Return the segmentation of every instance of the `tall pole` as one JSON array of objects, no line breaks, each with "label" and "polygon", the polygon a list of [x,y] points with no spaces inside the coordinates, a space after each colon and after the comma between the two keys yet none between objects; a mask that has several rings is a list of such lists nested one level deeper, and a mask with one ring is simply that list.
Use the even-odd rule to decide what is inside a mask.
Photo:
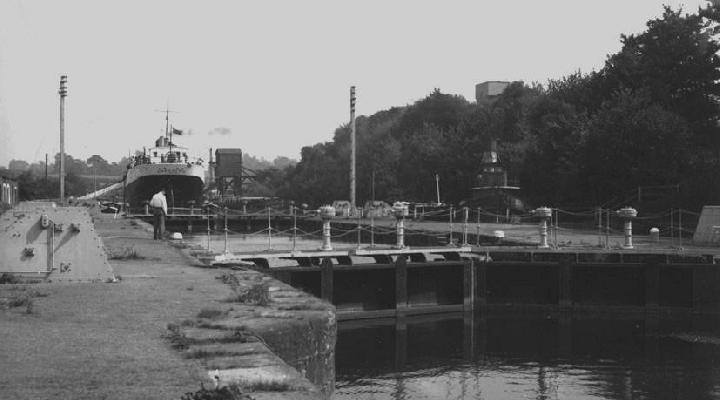
[{"label": "tall pole", "polygon": [[351,172],[350,181],[350,192],[351,212],[355,213],[356,207],[356,140],[355,117],[355,86],[351,86],[350,91],[350,118],[351,140],[351,164],[350,168]]},{"label": "tall pole", "polygon": [[436,189],[437,203],[439,206],[440,202],[440,198],[439,181],[439,174],[435,174],[436,184]]},{"label": "tall pole", "polygon": [[682,247],[682,243],[683,239],[682,234],[683,234],[682,229],[682,210],[683,209],[679,208],[678,213],[678,228],[679,232],[678,236],[679,240],[679,247],[683,248]]},{"label": "tall pole", "polygon": [[67,75],[62,75],[60,79],[60,87],[59,91],[60,99],[60,169],[59,173],[60,183],[60,203],[64,205],[65,191],[64,185],[65,183],[65,167],[64,138],[64,100],[67,95],[67,86],[66,88],[67,79]]},{"label": "tall pole", "polygon": [[48,178],[48,155],[49,154],[45,153],[45,178],[46,182]]}]

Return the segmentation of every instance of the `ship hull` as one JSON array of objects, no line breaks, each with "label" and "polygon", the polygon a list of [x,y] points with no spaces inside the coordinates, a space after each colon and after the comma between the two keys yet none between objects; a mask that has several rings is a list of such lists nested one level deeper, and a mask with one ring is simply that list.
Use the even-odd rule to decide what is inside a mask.
[{"label": "ship hull", "polygon": [[138,165],[128,170],[125,181],[125,201],[129,206],[130,210],[137,212],[144,211],[145,205],[160,189],[165,188],[167,201],[170,214],[175,207],[189,207],[191,200],[197,205],[202,202],[204,183],[204,171],[201,166],[194,164],[167,163],[159,164],[144,164]]}]

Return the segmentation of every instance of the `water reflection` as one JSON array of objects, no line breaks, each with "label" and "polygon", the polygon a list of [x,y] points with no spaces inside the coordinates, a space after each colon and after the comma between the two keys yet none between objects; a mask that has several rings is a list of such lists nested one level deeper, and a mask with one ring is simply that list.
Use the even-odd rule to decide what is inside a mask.
[{"label": "water reflection", "polygon": [[661,317],[657,315],[620,316],[576,315],[505,314],[484,316],[459,314],[384,320],[340,322],[336,352],[337,385],[334,398],[340,399],[601,399],[720,399],[720,321],[706,317]]}]

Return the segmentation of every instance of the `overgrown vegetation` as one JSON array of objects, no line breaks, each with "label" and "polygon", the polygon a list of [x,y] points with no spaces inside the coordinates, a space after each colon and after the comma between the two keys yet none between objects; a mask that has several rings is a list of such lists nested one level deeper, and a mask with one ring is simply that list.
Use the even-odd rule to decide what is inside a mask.
[{"label": "overgrown vegetation", "polygon": [[21,283],[21,282],[20,278],[19,278],[13,274],[7,273],[3,273],[0,277],[0,284],[12,284]]},{"label": "overgrown vegetation", "polygon": [[135,248],[131,246],[121,247],[116,249],[114,248],[108,250],[108,258],[114,260],[143,260],[146,258],[140,255]]},{"label": "overgrown vegetation", "polygon": [[0,296],[0,309],[24,308],[24,313],[29,314],[33,314],[35,311],[35,307],[34,298],[47,297],[47,293],[42,292],[32,289],[30,289],[26,286],[16,286],[7,290],[8,295]]},{"label": "overgrown vegetation", "polygon": [[203,309],[198,313],[197,318],[208,319],[217,319],[223,317],[227,315],[227,311],[220,310],[216,309]]},{"label": "overgrown vegetation", "polygon": [[179,325],[171,323],[167,325],[167,332],[163,337],[170,342],[172,347],[177,350],[184,350],[189,349],[190,341],[184,333]]},{"label": "overgrown vegetation", "polygon": [[295,388],[291,383],[285,380],[277,380],[266,379],[260,380],[243,382],[239,383],[242,388],[251,392],[280,392],[294,390]]},{"label": "overgrown vegetation", "polygon": [[[227,300],[231,302],[237,302],[254,305],[265,306],[270,303],[269,285],[265,282],[259,281],[247,282],[241,285],[239,278],[234,274],[227,272],[217,277],[224,283],[230,285],[233,292],[233,295]],[[245,281],[249,279],[244,276]]]}]

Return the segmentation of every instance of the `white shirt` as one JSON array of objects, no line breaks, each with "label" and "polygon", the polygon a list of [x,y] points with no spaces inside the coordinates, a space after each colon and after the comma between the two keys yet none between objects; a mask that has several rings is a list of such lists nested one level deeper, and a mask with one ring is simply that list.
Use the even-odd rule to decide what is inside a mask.
[{"label": "white shirt", "polygon": [[157,192],[152,198],[149,204],[152,207],[158,208],[162,208],[165,214],[167,215],[167,204],[165,195],[161,192]]}]

